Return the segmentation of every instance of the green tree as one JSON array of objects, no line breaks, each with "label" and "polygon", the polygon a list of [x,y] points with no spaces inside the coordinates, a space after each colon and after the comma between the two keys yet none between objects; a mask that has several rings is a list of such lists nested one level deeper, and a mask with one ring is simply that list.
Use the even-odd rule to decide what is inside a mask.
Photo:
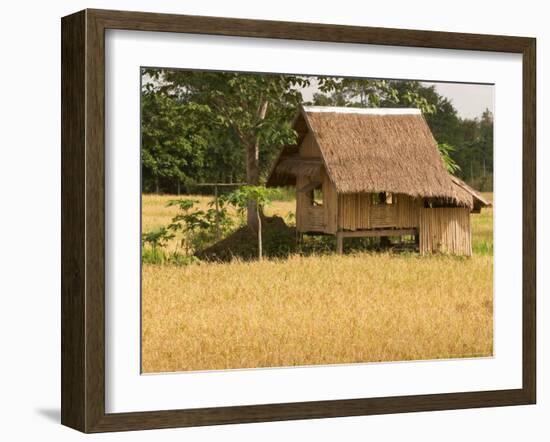
[{"label": "green tree", "polygon": [[[291,125],[292,118],[302,101],[301,88],[309,84],[309,80],[303,76],[246,74],[223,72],[199,72],[180,70],[152,70],[147,73],[162,85],[160,89],[170,96],[178,97],[181,101],[204,106],[203,121],[211,129],[226,130],[226,136],[237,139],[245,152],[246,182],[254,187],[260,184],[261,157],[264,161],[270,161],[283,145],[296,142],[296,134]],[[247,223],[254,231],[258,228],[255,202],[251,199],[248,204]]]},{"label": "green tree", "polygon": [[461,148],[457,150],[456,156],[457,162],[462,168],[461,177],[477,189],[487,191],[492,191],[493,169],[493,117],[490,111],[486,110],[479,119],[469,120],[460,120],[459,123],[458,131],[462,138],[461,144]]},{"label": "green tree", "polygon": [[[383,80],[349,78],[331,77],[318,77],[319,90],[327,96],[324,100],[333,101],[330,105],[334,105],[360,107],[379,107],[382,100],[389,99],[394,96],[394,90],[387,81]],[[323,97],[319,95],[317,98],[319,104],[323,101]]]},{"label": "green tree", "polygon": [[431,114],[435,112],[435,105],[421,93],[419,82],[402,82],[383,80],[333,77],[318,77],[319,90],[323,93],[314,95],[314,104],[319,105],[345,106],[352,107],[415,107],[421,109],[424,114]]},{"label": "green tree", "polygon": [[202,106],[192,103],[182,103],[175,98],[155,88],[153,84],[147,84],[142,91],[142,110],[141,151],[144,180],[153,180],[155,192],[160,192],[160,180],[167,179],[179,183],[191,180],[193,172],[200,168],[203,163],[208,134],[200,123],[200,115],[207,110]]}]

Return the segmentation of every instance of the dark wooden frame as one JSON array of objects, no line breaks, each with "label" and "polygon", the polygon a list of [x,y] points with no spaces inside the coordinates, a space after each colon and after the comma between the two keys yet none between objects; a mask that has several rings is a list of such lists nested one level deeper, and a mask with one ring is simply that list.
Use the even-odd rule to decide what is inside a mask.
[{"label": "dark wooden frame", "polygon": [[[536,42],[534,38],[313,24],[100,10],[85,10],[62,18],[62,338],[62,395],[61,420],[63,424],[85,432],[98,432],[347,416],[527,404],[536,403],[536,187]],[[336,42],[518,53],[523,55],[523,361],[523,386],[519,389],[308,402],[179,410],[105,414],[105,332],[104,323],[105,177],[104,164],[105,144],[104,33],[105,29],[119,29]]]}]

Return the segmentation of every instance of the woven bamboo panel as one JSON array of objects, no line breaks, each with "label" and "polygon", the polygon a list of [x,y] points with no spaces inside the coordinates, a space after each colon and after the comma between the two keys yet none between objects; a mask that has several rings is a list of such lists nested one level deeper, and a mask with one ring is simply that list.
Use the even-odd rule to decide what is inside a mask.
[{"label": "woven bamboo panel", "polygon": [[370,210],[370,228],[398,227],[398,211],[397,204],[379,204],[375,205],[371,205]]},{"label": "woven bamboo panel", "polygon": [[469,208],[422,208],[420,211],[420,224],[419,228],[420,240],[420,251],[422,254],[439,252],[460,255],[471,256],[472,253],[471,242],[470,215]]},{"label": "woven bamboo panel", "polygon": [[338,224],[341,229],[348,230],[355,230],[377,228],[411,228],[418,227],[419,213],[421,200],[405,195],[392,195],[392,204],[372,204],[372,194],[363,193],[340,195],[338,199],[339,203],[338,212]]},{"label": "woven bamboo panel", "polygon": [[414,198],[410,196],[401,194],[399,195],[393,195],[396,200],[396,204],[398,211],[398,218],[397,223],[399,228],[411,228],[418,227],[419,223],[419,217],[420,209],[423,203],[421,198]]}]

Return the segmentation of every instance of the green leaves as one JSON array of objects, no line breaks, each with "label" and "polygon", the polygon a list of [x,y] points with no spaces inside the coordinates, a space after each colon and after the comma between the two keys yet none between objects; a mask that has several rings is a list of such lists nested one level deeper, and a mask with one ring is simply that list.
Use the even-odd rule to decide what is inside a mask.
[{"label": "green leaves", "polygon": [[233,226],[233,222],[222,199],[218,197],[217,210],[215,199],[209,203],[209,207],[206,211],[195,208],[195,205],[200,201],[182,198],[183,199],[170,200],[166,206],[175,206],[179,208],[180,212],[173,217],[171,223],[166,227],[171,231],[175,233],[181,232],[183,235],[180,242],[189,255],[192,248],[196,249],[209,243],[215,239],[219,239],[219,235],[229,232]]},{"label": "green leaves", "polygon": [[172,222],[167,228],[173,231],[181,231],[185,233],[192,232],[198,229],[205,229],[209,227],[209,224],[204,211],[200,210],[190,211],[198,202],[197,200],[183,199],[179,199],[175,200],[170,200],[167,205],[168,207],[173,206],[177,206],[182,212],[172,218]]},{"label": "green leaves", "polygon": [[326,95],[317,95],[314,99],[317,105],[347,106],[352,107],[379,107],[382,101],[387,101],[392,99],[396,94],[390,83],[386,80],[366,79],[331,77],[318,77],[319,90]]},{"label": "green leaves", "polygon": [[[156,83],[155,93],[163,94],[187,109],[189,113],[182,112],[182,118],[186,119],[194,115],[193,126],[202,128],[201,136],[206,142],[203,152],[198,151],[197,156],[201,158],[201,164],[188,162],[184,169],[184,178],[220,181],[220,175],[229,176],[234,180],[243,181],[245,172],[245,155],[249,155],[250,146],[258,146],[260,161],[258,167],[265,171],[282,146],[296,141],[296,134],[290,124],[302,100],[301,88],[309,85],[309,78],[295,75],[277,75],[247,74],[228,72],[200,72],[177,70],[147,69],[143,72]],[[147,160],[148,170],[154,173],[157,169]],[[193,149],[196,143],[188,138]],[[193,165],[199,166],[195,174]]]},{"label": "green leaves", "polygon": [[204,152],[208,143],[208,134],[203,125],[201,125],[199,116],[203,113],[208,113],[208,108],[192,103],[185,104],[159,90],[149,86],[144,89],[142,96],[142,114],[141,147],[142,165],[145,179],[152,179],[156,182],[162,179],[167,179],[179,182],[185,182],[191,180],[195,171],[203,165],[204,159]]},{"label": "green leaves", "polygon": [[234,191],[221,197],[220,200],[233,206],[240,212],[244,212],[247,208],[249,201],[253,201],[261,208],[263,208],[270,204],[278,194],[277,189],[268,188],[261,186],[242,186]]},{"label": "green leaves", "polygon": [[262,181],[282,146],[296,143],[297,135],[291,125],[298,108],[303,102],[303,88],[309,86],[318,87],[313,99],[313,104],[329,106],[388,107],[413,107],[421,109],[437,141],[455,147],[454,151],[442,151],[443,157],[453,159],[454,163],[445,162],[451,170],[470,182],[483,178],[485,183],[492,181],[492,115],[488,113],[478,120],[460,119],[451,101],[438,93],[434,87],[418,81],[408,81],[331,77],[307,77],[296,75],[282,75],[154,69],[144,69],[144,84],[142,92],[142,158],[144,191],[150,191],[158,186],[159,190],[180,191],[180,183],[188,194],[194,182],[246,182],[256,185]]},{"label": "green leaves", "polygon": [[154,250],[158,247],[165,247],[168,241],[174,238],[174,234],[170,233],[165,226],[157,229],[146,232],[142,234],[142,245],[149,244]]},{"label": "green leaves", "polygon": [[445,143],[438,143],[438,148],[444,164],[448,172],[452,174],[456,174],[456,172],[461,170],[460,166],[455,162],[450,153],[456,150],[453,146]]},{"label": "green leaves", "polygon": [[180,210],[186,212],[199,202],[198,200],[184,199],[178,199],[174,200],[170,200],[167,205],[167,207],[178,206]]}]

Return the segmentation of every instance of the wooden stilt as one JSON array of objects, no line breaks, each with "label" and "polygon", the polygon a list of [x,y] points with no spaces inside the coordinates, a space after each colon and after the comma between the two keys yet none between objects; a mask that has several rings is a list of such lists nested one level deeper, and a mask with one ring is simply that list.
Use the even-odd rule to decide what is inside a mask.
[{"label": "wooden stilt", "polygon": [[304,234],[301,232],[297,232],[296,237],[296,242],[299,247],[301,247],[303,243],[304,238]]},{"label": "wooden stilt", "polygon": [[343,236],[342,232],[337,232],[336,235],[336,250],[337,254],[343,254]]}]

